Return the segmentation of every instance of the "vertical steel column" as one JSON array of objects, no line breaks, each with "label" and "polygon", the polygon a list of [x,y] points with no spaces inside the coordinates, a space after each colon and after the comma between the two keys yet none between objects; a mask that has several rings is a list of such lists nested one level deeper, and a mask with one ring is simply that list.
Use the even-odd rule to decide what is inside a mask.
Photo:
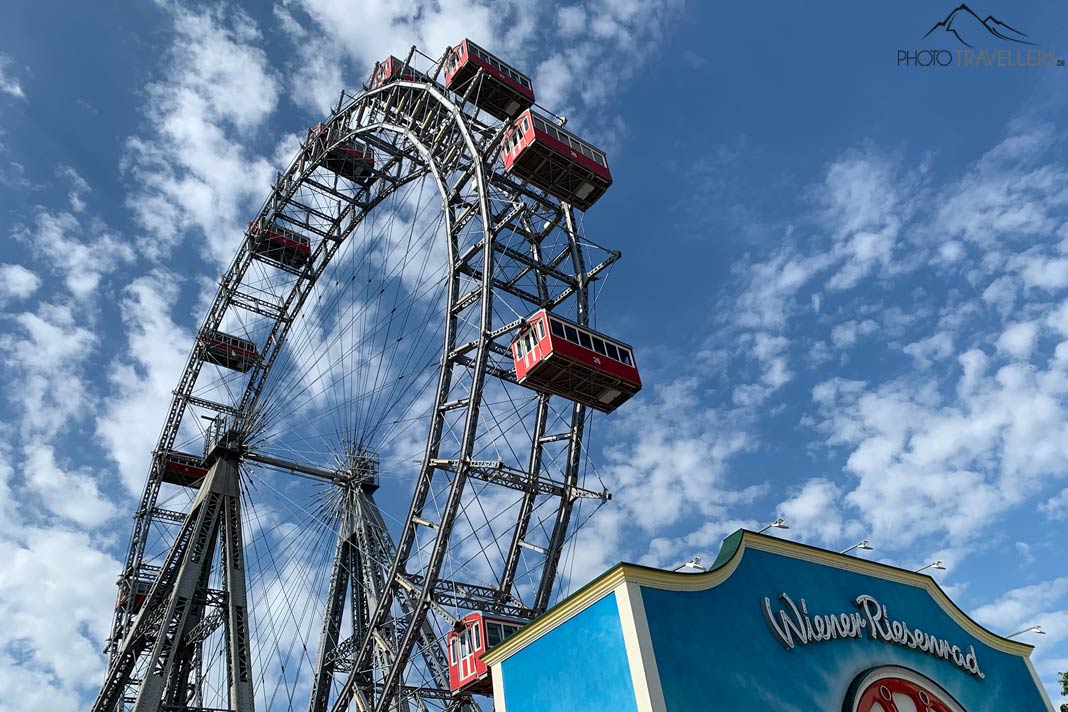
[{"label": "vertical steel column", "polygon": [[225,483],[223,568],[224,582],[227,593],[227,614],[224,620],[227,624],[228,660],[230,695],[230,709],[239,712],[253,712],[254,708],[247,608],[247,598],[241,520],[239,482],[236,459],[221,458],[218,464],[226,466],[229,470]]},{"label": "vertical steel column", "polygon": [[[347,589],[352,571],[349,567],[351,563],[350,540],[354,535],[352,508],[352,492],[347,488],[342,488],[338,536],[325,610],[311,693],[309,712],[323,712],[327,709],[335,664],[334,656],[339,640]],[[353,613],[354,636],[358,628],[359,610],[354,608]],[[354,581],[353,592],[358,588]]]},{"label": "vertical steel column", "polygon": [[[568,489],[577,485],[579,470],[581,466],[586,407],[576,402],[572,409],[571,437],[568,442],[568,453],[564,484],[565,491],[558,509],[534,606],[536,611],[543,611],[548,608],[564,543],[569,525],[574,501]],[[569,235],[577,282],[576,297],[577,321],[586,326],[589,320],[587,283],[588,279],[571,206],[564,205],[565,226]]]},{"label": "vertical steel column", "polygon": [[[521,554],[521,544],[526,534],[537,496],[537,489],[533,487],[523,494],[515,527],[499,583],[498,602],[504,603],[509,595],[514,582]],[[539,394],[532,435],[532,443],[528,466],[531,482],[536,482],[540,472],[544,445],[541,440],[544,435],[549,412],[549,395]],[[545,272],[535,271],[539,298],[542,305],[550,301]],[[543,262],[540,239],[529,239],[531,256],[538,264]],[[529,227],[529,219],[524,219]]]}]

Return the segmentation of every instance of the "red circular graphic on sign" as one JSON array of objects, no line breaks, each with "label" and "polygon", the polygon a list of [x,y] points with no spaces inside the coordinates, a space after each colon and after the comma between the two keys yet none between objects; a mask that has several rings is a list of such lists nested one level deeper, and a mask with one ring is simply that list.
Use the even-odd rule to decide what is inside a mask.
[{"label": "red circular graphic on sign", "polygon": [[932,692],[910,681],[892,677],[887,677],[872,683],[862,693],[857,706],[858,712],[952,712],[952,708],[942,701]]},{"label": "red circular graphic on sign", "polygon": [[853,682],[851,700],[847,700],[846,709],[855,712],[965,712],[961,706],[936,683],[911,670],[894,666],[869,671]]}]

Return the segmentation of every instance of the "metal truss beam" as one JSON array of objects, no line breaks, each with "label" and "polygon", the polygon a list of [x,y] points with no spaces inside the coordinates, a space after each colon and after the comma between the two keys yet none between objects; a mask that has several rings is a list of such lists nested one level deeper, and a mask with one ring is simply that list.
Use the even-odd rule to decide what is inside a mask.
[{"label": "metal truss beam", "polygon": [[281,471],[308,475],[329,481],[333,481],[345,479],[345,474],[337,470],[331,470],[285,460],[251,450],[245,450],[242,454],[242,459],[258,463]]},{"label": "metal truss beam", "polygon": [[[562,483],[506,465],[501,461],[470,461],[466,470],[467,476],[486,482],[525,492],[544,495],[551,495],[572,500],[584,498],[606,501],[611,499],[611,494],[605,490],[600,492]],[[454,473],[460,470],[460,463],[454,460],[435,459],[430,462],[434,467]]]}]

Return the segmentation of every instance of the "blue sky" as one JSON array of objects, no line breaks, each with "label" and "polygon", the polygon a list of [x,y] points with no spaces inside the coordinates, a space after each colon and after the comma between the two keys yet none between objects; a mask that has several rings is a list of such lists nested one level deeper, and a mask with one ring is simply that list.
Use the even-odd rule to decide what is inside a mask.
[{"label": "blue sky", "polygon": [[[597,325],[635,345],[646,390],[618,413],[594,420],[590,459],[615,498],[584,526],[561,582],[566,590],[620,559],[670,567],[695,555],[711,560],[726,533],[785,516],[792,529],[778,534],[833,549],[871,538],[876,560],[912,568],[942,558],[949,569],[935,574],[963,609],[999,633],[1041,623],[1049,634],[1033,637],[1035,665],[1051,690],[1056,671],[1068,669],[1068,592],[1062,531],[1068,519],[1068,179],[1064,121],[1068,67],[897,67],[898,49],[962,48],[947,36],[922,37],[955,3],[684,3],[678,0],[593,0],[558,6],[521,0],[490,4],[472,0],[405,3],[292,0],[272,3],[16,3],[0,26],[0,538],[12,562],[0,575],[0,711],[31,687],[19,709],[72,709],[95,693],[128,526],[169,397],[214,284],[279,170],[343,88],[358,88],[376,59],[418,43],[432,55],[466,34],[532,75],[540,102],[570,117],[569,127],[607,149],[616,184],[582,221],[588,236],[623,253],[597,302]],[[1030,34],[1040,48],[1068,59],[1068,6],[979,0],[971,6]]]}]

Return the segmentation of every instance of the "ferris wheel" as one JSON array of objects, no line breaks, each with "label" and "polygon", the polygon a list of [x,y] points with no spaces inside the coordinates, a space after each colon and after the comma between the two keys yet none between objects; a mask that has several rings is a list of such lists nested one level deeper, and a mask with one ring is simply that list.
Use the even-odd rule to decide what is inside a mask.
[{"label": "ferris wheel", "polygon": [[591,409],[610,412],[642,387],[631,347],[591,329],[591,282],[620,257],[581,234],[573,210],[589,208],[612,182],[605,154],[534,110],[530,79],[466,39],[435,60],[415,51],[380,62],[361,93],[344,93],[329,118],[315,126],[257,214],[212,301],[171,402],[139,506],[118,593],[106,677],[93,711],[224,710],[396,711],[477,709],[489,683],[479,653],[548,608],[577,510],[591,511],[611,496],[587,471],[585,432]]}]

